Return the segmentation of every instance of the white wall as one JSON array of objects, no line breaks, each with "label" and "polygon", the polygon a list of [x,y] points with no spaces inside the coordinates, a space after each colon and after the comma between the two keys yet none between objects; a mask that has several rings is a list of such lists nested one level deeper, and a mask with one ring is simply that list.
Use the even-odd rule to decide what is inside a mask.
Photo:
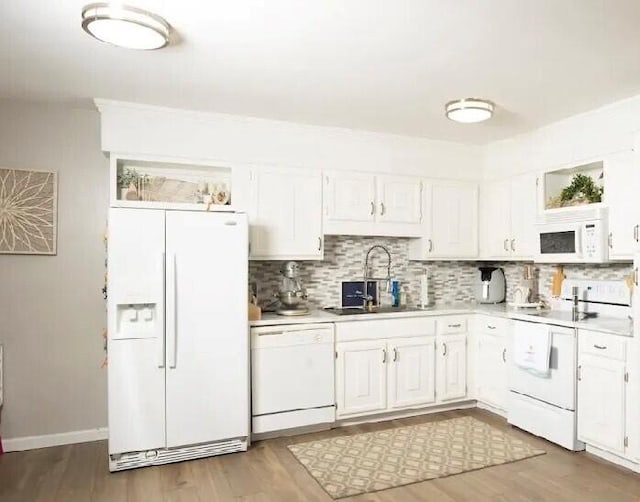
[{"label": "white wall", "polygon": [[489,144],[485,147],[483,173],[484,179],[496,179],[526,172],[540,172],[569,164],[579,164],[606,154],[633,148],[634,138],[640,129],[640,95],[589,112],[574,116],[522,135]]},{"label": "white wall", "polygon": [[100,290],[103,283],[105,253],[103,245],[107,205],[107,162],[99,148],[99,115],[96,111],[64,109],[0,101],[0,167],[27,168],[59,172],[58,217],[58,252],[56,256],[32,256],[0,255],[0,341],[5,347],[5,400],[0,428],[3,439],[106,427],[106,370],[100,368],[104,356],[101,332],[107,322]]},{"label": "white wall", "polygon": [[214,113],[197,112],[118,102],[98,100],[97,103],[102,113],[102,147],[104,151],[205,159],[232,164],[277,164],[282,166],[413,174],[425,176],[471,179],[480,179],[482,148],[455,143],[338,128],[316,126]]}]

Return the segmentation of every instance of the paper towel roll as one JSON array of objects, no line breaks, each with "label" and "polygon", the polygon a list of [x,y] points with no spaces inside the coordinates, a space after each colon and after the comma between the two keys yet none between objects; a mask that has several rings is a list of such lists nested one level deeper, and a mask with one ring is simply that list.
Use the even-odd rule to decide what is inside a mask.
[{"label": "paper towel roll", "polygon": [[429,306],[429,285],[428,274],[425,268],[420,275],[420,302],[419,307],[423,308]]}]

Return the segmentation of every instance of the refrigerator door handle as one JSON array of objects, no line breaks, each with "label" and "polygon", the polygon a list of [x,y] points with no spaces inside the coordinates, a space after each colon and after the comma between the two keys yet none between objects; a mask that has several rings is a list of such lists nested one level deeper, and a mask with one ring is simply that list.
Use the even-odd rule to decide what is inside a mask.
[{"label": "refrigerator door handle", "polygon": [[176,368],[177,360],[177,316],[176,307],[177,301],[176,268],[176,256],[174,252],[171,256],[168,262],[169,268],[167,275],[167,289],[166,316],[167,364],[170,369]]},{"label": "refrigerator door handle", "polygon": [[[158,368],[165,368],[165,331],[164,326],[162,330],[158,337]],[[166,286],[165,282],[166,272],[166,254],[163,252],[161,256],[160,270],[163,283],[163,290]]]}]

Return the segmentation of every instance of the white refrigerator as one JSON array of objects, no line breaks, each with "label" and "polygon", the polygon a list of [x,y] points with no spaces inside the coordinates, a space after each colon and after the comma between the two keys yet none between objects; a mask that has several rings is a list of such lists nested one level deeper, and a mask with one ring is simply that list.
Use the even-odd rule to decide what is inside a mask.
[{"label": "white refrigerator", "polygon": [[109,464],[112,471],[247,450],[249,436],[249,361],[247,307],[248,259],[248,227],[246,214],[116,208],[111,208],[109,213],[108,268],[108,368]]}]

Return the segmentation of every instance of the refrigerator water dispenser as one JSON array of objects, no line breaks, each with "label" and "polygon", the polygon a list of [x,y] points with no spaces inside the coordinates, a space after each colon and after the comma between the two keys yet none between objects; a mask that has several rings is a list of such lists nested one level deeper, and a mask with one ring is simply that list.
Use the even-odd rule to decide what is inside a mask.
[{"label": "refrigerator water dispenser", "polygon": [[158,305],[153,303],[138,304],[118,304],[116,318],[116,333],[113,334],[113,338],[123,339],[142,338],[151,338],[157,336],[157,324],[158,320],[157,309]]}]

